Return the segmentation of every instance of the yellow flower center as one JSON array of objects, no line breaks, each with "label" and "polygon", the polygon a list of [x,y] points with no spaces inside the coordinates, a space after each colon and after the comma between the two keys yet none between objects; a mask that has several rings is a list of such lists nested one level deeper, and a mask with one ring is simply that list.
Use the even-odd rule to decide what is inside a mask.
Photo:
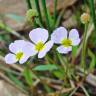
[{"label": "yellow flower center", "polygon": [[71,46],[72,45],[72,41],[68,39],[63,39],[62,41],[61,39],[61,44],[65,47]]},{"label": "yellow flower center", "polygon": [[44,48],[44,44],[40,41],[35,45],[35,49],[38,51],[40,51]]},{"label": "yellow flower center", "polygon": [[16,54],[16,59],[20,60],[22,58],[23,54],[23,52],[19,52],[17,53]]}]

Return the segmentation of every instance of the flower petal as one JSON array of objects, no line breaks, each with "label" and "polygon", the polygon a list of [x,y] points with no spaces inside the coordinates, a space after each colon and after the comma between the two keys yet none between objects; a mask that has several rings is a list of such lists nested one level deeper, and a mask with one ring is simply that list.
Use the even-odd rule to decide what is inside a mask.
[{"label": "flower petal", "polygon": [[48,37],[48,31],[46,29],[40,28],[35,28],[37,29],[33,29],[29,34],[30,39],[36,44],[40,41],[44,43],[47,41]]},{"label": "flower petal", "polygon": [[22,64],[26,62],[28,60],[29,56],[26,56],[25,53],[19,61],[20,64]]},{"label": "flower petal", "polygon": [[66,54],[73,49],[72,48],[71,46],[67,47],[65,47],[61,45],[61,46],[58,47],[57,50],[59,53]]},{"label": "flower petal", "polygon": [[72,29],[69,33],[69,39],[72,39],[70,40],[74,39],[78,39],[79,37],[79,35],[78,30],[74,29]]},{"label": "flower petal", "polygon": [[44,46],[45,46],[44,49],[39,52],[38,57],[39,58],[43,58],[46,54],[49,50],[50,52],[50,48],[51,49],[53,45],[53,40],[52,42],[51,40],[47,42]]},{"label": "flower petal", "polygon": [[23,55],[19,62],[21,64],[25,63],[28,59],[29,57],[37,54],[38,52],[34,49],[35,45],[29,42],[26,42],[26,43],[23,49],[22,48]]},{"label": "flower petal", "polygon": [[72,45],[75,46],[79,45],[80,41],[80,38],[76,39],[73,39],[72,41]]},{"label": "flower petal", "polygon": [[72,42],[72,45],[75,46],[79,44],[80,42],[79,34],[77,30],[76,29],[72,29],[69,34],[69,38]]},{"label": "flower petal", "polygon": [[15,40],[13,44],[12,42],[9,46],[9,50],[14,53],[17,53],[18,51],[22,51],[22,48],[25,46],[26,42],[27,41],[21,40],[16,40],[16,42]]},{"label": "flower petal", "polygon": [[16,56],[13,54],[10,53],[6,55],[5,58],[5,62],[8,64],[13,64],[17,62]]},{"label": "flower petal", "polygon": [[29,42],[27,42],[22,50],[23,54],[27,55],[25,56],[29,56],[29,57],[37,54],[37,51],[34,49],[35,45]]},{"label": "flower petal", "polygon": [[62,39],[67,38],[67,31],[64,27],[60,27],[56,29],[56,31],[55,29],[51,35],[51,40],[55,41],[54,42],[54,43],[59,44],[60,44]]}]

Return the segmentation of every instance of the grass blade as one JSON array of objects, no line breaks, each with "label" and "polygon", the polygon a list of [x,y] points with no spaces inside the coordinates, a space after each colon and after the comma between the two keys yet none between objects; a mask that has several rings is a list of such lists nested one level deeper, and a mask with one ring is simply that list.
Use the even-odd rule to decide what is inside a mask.
[{"label": "grass blade", "polygon": [[30,0],[26,0],[27,5],[28,9],[32,9],[31,1]]},{"label": "grass blade", "polygon": [[39,18],[40,21],[43,26],[43,22],[40,9],[39,2],[39,0],[35,0],[35,4],[37,12],[38,12]]},{"label": "grass blade", "polygon": [[46,25],[49,32],[50,32],[50,25],[49,21],[48,14],[46,6],[46,1],[44,0],[42,0],[42,5],[45,17],[46,17]]},{"label": "grass blade", "polygon": [[95,29],[96,31],[96,16],[95,11],[94,0],[88,0],[90,12],[90,14],[92,18],[92,20],[94,24]]}]

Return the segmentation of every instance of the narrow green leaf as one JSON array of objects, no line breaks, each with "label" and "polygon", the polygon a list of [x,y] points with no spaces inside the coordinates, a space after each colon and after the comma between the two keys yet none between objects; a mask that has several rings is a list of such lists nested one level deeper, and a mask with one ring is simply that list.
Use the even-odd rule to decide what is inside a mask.
[{"label": "narrow green leaf", "polygon": [[33,79],[32,81],[33,76],[31,70],[30,70],[27,68],[26,67],[23,73],[24,78],[25,77],[26,82],[30,85],[32,85]]},{"label": "narrow green leaf", "polygon": [[58,69],[56,65],[50,64],[46,64],[48,65],[39,65],[34,68],[33,69],[33,70],[38,71],[52,71]]},{"label": "narrow green leaf", "polygon": [[55,76],[60,79],[64,79],[64,74],[65,74],[63,69],[61,69],[59,70],[53,71],[54,76]]}]

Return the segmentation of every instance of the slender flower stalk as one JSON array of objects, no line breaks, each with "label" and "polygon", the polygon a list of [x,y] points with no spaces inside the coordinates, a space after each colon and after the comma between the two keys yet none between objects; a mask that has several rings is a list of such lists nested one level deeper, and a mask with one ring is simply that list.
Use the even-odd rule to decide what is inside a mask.
[{"label": "slender flower stalk", "polygon": [[89,24],[85,24],[85,30],[83,38],[82,53],[81,64],[81,68],[82,66],[85,70],[85,64],[86,52],[87,40],[86,42],[87,29],[87,25]]},{"label": "slender flower stalk", "polygon": [[35,0],[35,4],[36,8],[37,11],[39,16],[38,16],[41,23],[43,26],[43,22],[40,9],[39,2],[39,0]]},{"label": "slender flower stalk", "polygon": [[46,23],[48,31],[50,32],[50,25],[49,21],[48,14],[46,6],[46,1],[44,0],[42,0],[42,5],[45,17],[46,17]]},{"label": "slender flower stalk", "polygon": [[85,25],[85,29],[83,38],[83,42],[82,45],[83,43],[82,47],[82,51],[81,64],[81,68],[82,66],[85,70],[85,64],[86,52],[87,41],[86,40],[87,30],[88,24],[90,17],[88,13],[83,13],[81,16],[81,22]]}]

